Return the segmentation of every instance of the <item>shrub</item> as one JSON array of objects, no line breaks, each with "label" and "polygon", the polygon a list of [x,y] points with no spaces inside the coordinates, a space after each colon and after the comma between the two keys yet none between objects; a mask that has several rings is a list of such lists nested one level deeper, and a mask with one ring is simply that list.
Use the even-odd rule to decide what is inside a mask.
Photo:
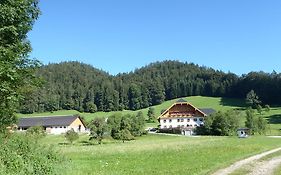
[{"label": "shrub", "polygon": [[65,137],[71,144],[76,140],[80,137],[79,136],[77,132],[76,132],[72,129],[70,130],[69,130],[65,133]]},{"label": "shrub", "polygon": [[2,136],[0,136],[0,174],[45,174],[43,175],[52,174],[59,174],[61,168],[66,168],[62,165],[65,165],[63,158],[60,158],[53,148],[46,146],[41,145],[32,138],[22,134],[12,134],[9,138],[5,138]]},{"label": "shrub", "polygon": [[91,131],[89,140],[96,139],[98,142],[98,144],[101,144],[103,139],[104,139],[108,130],[108,127],[106,122],[104,118],[97,118],[99,117],[96,118],[89,124],[90,128]]},{"label": "shrub", "polygon": [[235,135],[237,130],[239,126],[240,117],[240,113],[236,111],[232,110],[228,110],[228,111],[224,113],[220,111],[211,115],[207,117],[204,123],[204,126],[198,127],[196,128],[195,132],[200,135],[211,135],[228,136]]},{"label": "shrub", "polygon": [[160,131],[158,132],[162,133],[177,134],[181,134],[182,131],[181,128],[163,128],[158,130]]},{"label": "shrub", "polygon": [[47,135],[46,134],[46,133],[43,127],[41,126],[34,126],[29,128],[28,128],[26,132],[27,136],[30,136],[36,138],[36,139],[41,138]]}]

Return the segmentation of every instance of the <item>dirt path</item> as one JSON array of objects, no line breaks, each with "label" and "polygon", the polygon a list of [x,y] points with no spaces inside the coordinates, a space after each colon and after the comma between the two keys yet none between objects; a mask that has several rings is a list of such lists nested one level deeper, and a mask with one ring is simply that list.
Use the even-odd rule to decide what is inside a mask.
[{"label": "dirt path", "polygon": [[[261,153],[245,159],[239,161],[226,168],[218,170],[218,171],[213,174],[214,175],[225,175],[229,174],[242,167],[243,165],[248,164],[261,158],[267,155],[278,151],[281,150],[281,147],[272,150]],[[279,161],[281,161],[281,160],[278,159],[276,160],[272,159],[273,161],[274,162],[266,161],[268,162],[264,162],[264,166],[268,166],[268,167],[260,168],[262,167],[256,166],[255,165],[254,171],[260,171],[257,169],[261,168],[261,173],[263,170],[268,171],[269,168],[272,168],[272,165],[269,166],[269,164],[270,163],[274,163],[274,165],[278,166]],[[280,159],[281,159],[281,157],[279,157]],[[268,174],[268,172],[265,173]],[[256,173],[255,175],[257,175]]]},{"label": "dirt path", "polygon": [[252,170],[252,171],[253,172],[248,175],[269,175],[273,174],[273,173],[276,167],[277,168],[281,163],[281,156],[277,157],[276,157],[270,160],[259,162],[257,162]]}]

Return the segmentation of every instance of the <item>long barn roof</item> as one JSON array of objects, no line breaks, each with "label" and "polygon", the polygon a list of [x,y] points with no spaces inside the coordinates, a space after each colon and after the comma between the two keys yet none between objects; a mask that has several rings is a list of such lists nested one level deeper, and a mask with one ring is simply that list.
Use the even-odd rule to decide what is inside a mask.
[{"label": "long barn roof", "polygon": [[72,122],[78,118],[80,117],[78,116],[50,116],[48,117],[34,117],[24,118],[20,118],[18,123],[18,127],[23,127],[40,126],[69,126]]}]

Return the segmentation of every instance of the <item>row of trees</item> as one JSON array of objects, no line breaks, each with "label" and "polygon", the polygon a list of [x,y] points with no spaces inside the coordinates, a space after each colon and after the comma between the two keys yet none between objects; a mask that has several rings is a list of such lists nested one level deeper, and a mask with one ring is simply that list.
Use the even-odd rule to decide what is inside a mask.
[{"label": "row of trees", "polygon": [[42,78],[45,83],[33,93],[27,92],[24,99],[21,103],[20,113],[28,113],[59,110],[60,109],[74,109],[80,111],[90,112],[103,111],[113,111],[126,109],[135,110],[162,103],[163,101],[185,96],[199,95],[244,98],[249,91],[254,90],[263,102],[267,104],[281,103],[281,94],[277,92],[281,91],[281,75],[274,72],[270,74],[259,72],[253,72],[240,77],[231,73],[226,73],[205,67],[201,67],[197,65],[175,61],[166,61],[153,63],[140,69],[137,69],[133,72],[120,74],[113,76],[103,71],[93,68],[92,66],[77,62],[64,62],[57,64],[51,64],[44,66],[38,70],[37,76]]},{"label": "row of trees", "polygon": [[128,114],[124,115],[120,114],[116,114],[109,117],[107,119],[103,118],[96,118],[91,122],[89,123],[89,127],[91,131],[90,138],[90,140],[95,139],[97,140],[100,145],[101,143],[104,138],[109,136],[113,138],[113,139],[125,141],[126,140],[131,140],[135,137],[143,135],[145,132],[144,133],[145,118],[142,112],[138,112],[137,115],[132,115]]},{"label": "row of trees", "polygon": [[250,129],[250,132],[252,135],[257,134],[265,134],[265,133],[267,129],[267,121],[260,115],[255,115],[255,111],[251,108],[250,108],[246,110],[246,119],[245,123],[241,123],[242,116],[241,112],[234,110],[230,110],[226,112],[222,112],[220,111],[207,117],[204,123],[204,126],[198,127],[196,131],[198,135],[210,135],[227,136],[231,136],[236,135],[237,129],[241,126],[245,126]]}]

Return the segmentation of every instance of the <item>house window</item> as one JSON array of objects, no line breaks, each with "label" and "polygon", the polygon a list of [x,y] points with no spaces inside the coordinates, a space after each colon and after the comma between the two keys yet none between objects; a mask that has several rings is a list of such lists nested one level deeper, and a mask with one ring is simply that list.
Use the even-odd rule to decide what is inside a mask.
[{"label": "house window", "polygon": [[51,126],[50,128],[52,129],[54,127]]},{"label": "house window", "polygon": [[167,128],[166,124],[164,127],[165,128]]},{"label": "house window", "polygon": [[187,124],[187,127],[189,127],[189,124]]},{"label": "house window", "polygon": [[199,125],[195,124],[194,126],[197,127]]},{"label": "house window", "polygon": [[197,118],[192,119],[196,122],[197,120]]},{"label": "house window", "polygon": [[66,126],[63,127],[66,128]]},{"label": "house window", "polygon": [[164,123],[166,123],[166,120],[163,120]]},{"label": "house window", "polygon": [[202,123],[203,119],[204,118],[199,118],[199,122],[200,120]]},{"label": "house window", "polygon": [[185,125],[182,125],[182,129],[184,126]]},{"label": "house window", "polygon": [[177,125],[178,129],[180,126],[181,125]]},{"label": "house window", "polygon": [[177,119],[177,122],[180,122],[180,119]]},{"label": "house window", "polygon": [[181,119],[181,122],[184,122],[184,119]]},{"label": "house window", "polygon": [[172,125],[170,125],[169,128],[172,128]]},{"label": "house window", "polygon": [[62,128],[62,126],[59,127]]},{"label": "house window", "polygon": [[169,119],[170,124],[172,121],[172,119]]},{"label": "house window", "polygon": [[187,122],[190,122],[190,119],[187,119]]}]

